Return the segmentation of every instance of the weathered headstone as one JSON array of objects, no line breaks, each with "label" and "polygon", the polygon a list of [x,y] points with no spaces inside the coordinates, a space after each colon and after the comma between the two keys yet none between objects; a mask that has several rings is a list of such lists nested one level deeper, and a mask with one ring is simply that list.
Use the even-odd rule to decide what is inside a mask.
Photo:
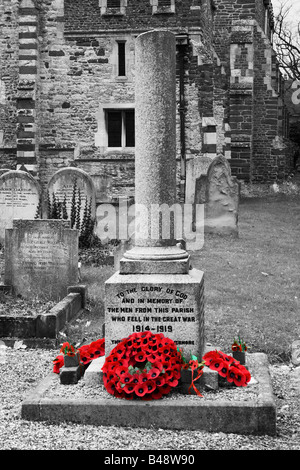
[{"label": "weathered headstone", "polygon": [[199,179],[196,180],[195,204],[205,203],[204,220],[204,229],[205,233],[211,233],[238,236],[238,221],[239,199],[240,189],[239,184],[236,178],[231,176],[231,172],[230,165],[227,159],[220,155],[211,162],[206,175],[202,175]]},{"label": "weathered headstone", "polygon": [[10,170],[3,173],[0,177],[0,242],[4,244],[5,234],[5,229],[12,228],[13,220],[16,219],[34,219],[40,200],[40,187],[36,180],[28,173],[23,171]]},{"label": "weathered headstone", "polygon": [[32,298],[37,297],[45,299],[59,300],[66,296],[68,286],[78,283],[78,231],[70,228],[70,222],[62,220],[14,220],[12,229],[6,229],[5,246],[5,283],[12,286],[15,295],[20,295],[24,298]]},{"label": "weathered headstone", "polygon": [[65,202],[68,218],[71,219],[72,205],[80,203],[80,216],[82,220],[86,204],[90,205],[92,218],[95,218],[96,206],[96,193],[92,178],[84,171],[78,168],[72,167],[67,167],[59,170],[52,176],[48,183],[47,190],[50,204],[53,206],[54,197],[57,205]]},{"label": "weathered headstone", "polygon": [[[176,202],[176,83],[175,36],[171,32],[161,31],[152,31],[140,35],[136,41],[136,109],[135,196],[136,210],[139,214],[135,232],[134,247],[126,252],[120,262],[120,271],[116,272],[105,284],[106,295],[105,314],[105,333],[106,355],[123,338],[135,332],[146,331],[161,333],[174,340],[187,356],[191,353],[201,357],[204,346],[204,331],[203,272],[190,268],[189,255],[182,247],[176,245],[174,225],[169,214],[169,220],[157,217],[163,205],[169,210]],[[169,230],[169,236],[164,236]]]}]

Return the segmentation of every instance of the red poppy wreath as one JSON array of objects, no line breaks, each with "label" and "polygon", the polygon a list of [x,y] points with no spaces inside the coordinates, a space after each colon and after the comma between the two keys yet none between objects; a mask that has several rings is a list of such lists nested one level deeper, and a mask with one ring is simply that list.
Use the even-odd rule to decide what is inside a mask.
[{"label": "red poppy wreath", "polygon": [[172,388],[177,386],[181,375],[182,359],[174,341],[166,337],[162,334],[154,334],[148,332],[135,333],[124,339],[114,348],[106,359],[102,368],[104,385],[107,391],[114,396],[119,398],[132,399],[137,398],[145,400],[159,399],[170,392]]}]

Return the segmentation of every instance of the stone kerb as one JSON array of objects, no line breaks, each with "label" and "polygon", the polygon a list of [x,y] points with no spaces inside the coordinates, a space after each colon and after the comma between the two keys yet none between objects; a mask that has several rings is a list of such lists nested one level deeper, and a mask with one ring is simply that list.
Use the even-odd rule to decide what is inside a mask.
[{"label": "stone kerb", "polygon": [[36,297],[49,300],[59,300],[66,296],[68,286],[78,283],[78,231],[70,228],[70,221],[60,220],[14,220],[12,229],[6,229],[5,246],[5,272],[4,279],[6,285],[11,285],[14,295],[20,295],[24,298],[31,298]]},{"label": "stone kerb", "polygon": [[[75,197],[75,201],[80,201],[80,215],[82,220],[86,204],[90,207],[91,213],[91,217],[95,219],[96,213],[96,192],[93,181],[89,174],[81,169],[73,167],[67,167],[59,170],[53,175],[49,181],[47,188],[47,193],[51,203],[53,203],[53,195],[55,196],[56,202],[61,203],[65,201],[69,220],[71,216],[72,202]],[[46,213],[46,209],[44,206],[44,210]]]},{"label": "stone kerb", "polygon": [[6,229],[12,228],[14,219],[34,219],[40,202],[41,189],[38,183],[29,173],[19,170],[10,170],[3,173],[0,177],[0,242],[4,243]]},{"label": "stone kerb", "polygon": [[236,178],[231,176],[231,170],[230,165],[227,159],[220,154],[211,162],[206,175],[202,175],[196,182],[195,199],[195,203],[205,203],[204,224],[204,229],[205,233],[213,233],[227,235],[233,235],[238,236],[238,213],[239,207],[240,185]]}]

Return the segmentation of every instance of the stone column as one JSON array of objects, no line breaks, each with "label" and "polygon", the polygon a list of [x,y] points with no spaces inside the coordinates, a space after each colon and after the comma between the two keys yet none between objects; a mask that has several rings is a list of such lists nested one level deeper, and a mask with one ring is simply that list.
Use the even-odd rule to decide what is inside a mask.
[{"label": "stone column", "polygon": [[[188,272],[189,265],[187,252],[176,245],[174,213],[176,201],[176,42],[175,35],[169,31],[156,30],[139,35],[136,41],[135,98],[136,145],[135,150],[135,188],[136,224],[135,245],[133,249],[125,253],[124,258],[120,265],[121,273],[134,272],[138,273],[147,272],[179,273]],[[181,207],[178,203],[177,207],[180,219]]]},{"label": "stone column", "polygon": [[[126,252],[120,262],[120,269],[105,284],[105,350],[107,355],[120,340],[135,332],[150,331],[154,334],[162,333],[174,340],[183,351],[186,357],[190,357],[191,352],[200,358],[204,348],[204,272],[189,268],[189,255],[182,247],[177,245],[175,233],[168,211],[176,202],[176,149],[175,120],[176,116],[175,71],[176,66],[175,53],[175,35],[166,31],[152,31],[140,35],[136,41],[136,161],[135,165],[136,177],[136,212],[140,212],[137,218],[140,226],[147,229],[145,238],[136,230],[134,247]],[[167,216],[157,223],[158,208],[165,205]],[[166,238],[163,231],[170,226],[170,232]]]}]

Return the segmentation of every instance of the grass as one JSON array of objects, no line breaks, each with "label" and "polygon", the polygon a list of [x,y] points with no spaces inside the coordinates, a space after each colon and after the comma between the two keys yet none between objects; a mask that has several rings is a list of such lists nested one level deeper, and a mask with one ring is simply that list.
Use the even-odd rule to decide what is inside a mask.
[{"label": "grass", "polygon": [[300,247],[299,240],[300,198],[279,195],[275,197],[242,200],[239,213],[239,239],[212,236],[206,237],[203,250],[192,254],[193,266],[204,271],[205,278],[206,311],[205,318],[207,339],[219,348],[227,349],[239,333],[250,347],[250,351],[268,353],[270,362],[289,361],[291,352],[290,347],[292,342],[300,337],[299,296],[299,275]]},{"label": "grass", "polygon": [[[246,342],[252,352],[264,352],[268,354],[270,362],[289,361],[291,353],[290,347],[292,342],[300,337],[299,293],[299,277],[300,245],[299,240],[300,196],[280,195],[269,197],[242,199],[239,214],[239,238],[206,236],[204,246],[201,251],[191,253],[193,267],[203,270],[205,274],[205,292],[206,300],[205,323],[207,341],[219,349],[229,352],[233,339],[239,334]],[[90,312],[84,320],[89,325],[79,331],[86,339],[93,340],[102,337],[102,325],[104,321],[104,283],[114,272],[113,267],[105,266],[101,268],[82,266],[82,282],[88,285]]]}]

